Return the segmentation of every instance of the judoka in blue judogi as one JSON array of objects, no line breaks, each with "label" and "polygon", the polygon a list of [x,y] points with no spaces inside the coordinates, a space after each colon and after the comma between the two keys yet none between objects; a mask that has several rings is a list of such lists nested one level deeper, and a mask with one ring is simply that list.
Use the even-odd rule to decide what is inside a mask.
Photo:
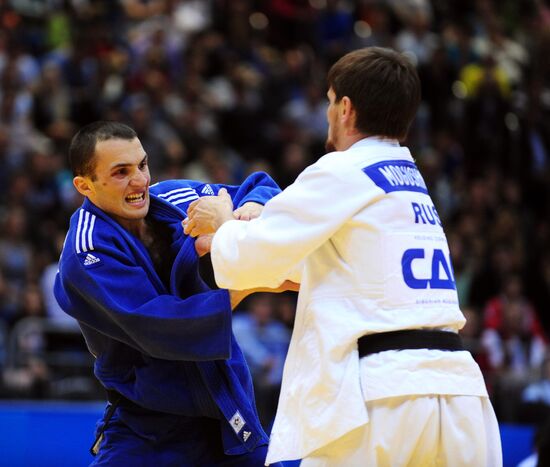
[{"label": "judoka in blue judogi", "polygon": [[[133,131],[123,125],[107,122],[87,125],[73,140],[71,155],[76,188],[87,197],[72,217],[61,257],[55,285],[55,295],[61,307],[78,321],[90,351],[95,357],[94,374],[108,391],[110,403],[97,427],[96,455],[92,465],[127,466],[258,466],[264,463],[268,439],[259,422],[254,402],[252,380],[242,353],[231,331],[232,302],[229,290],[210,290],[199,274],[199,259],[193,238],[182,234],[181,222],[185,217],[188,204],[199,197],[216,194],[223,186],[186,180],[164,181],[150,187],[145,153]],[[262,172],[248,177],[241,186],[225,186],[237,206],[250,202],[263,204],[280,191],[272,179]],[[133,228],[143,220],[147,226],[141,230]],[[86,166],[87,156],[94,164]],[[92,157],[85,143],[92,146]]]}]

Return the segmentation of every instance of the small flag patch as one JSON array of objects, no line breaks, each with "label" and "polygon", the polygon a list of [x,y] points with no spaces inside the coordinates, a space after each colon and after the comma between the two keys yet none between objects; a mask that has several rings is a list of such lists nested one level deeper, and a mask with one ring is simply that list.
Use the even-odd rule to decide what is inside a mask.
[{"label": "small flag patch", "polygon": [[239,411],[236,411],[235,413],[229,421],[230,424],[236,434],[238,434],[246,423]]}]

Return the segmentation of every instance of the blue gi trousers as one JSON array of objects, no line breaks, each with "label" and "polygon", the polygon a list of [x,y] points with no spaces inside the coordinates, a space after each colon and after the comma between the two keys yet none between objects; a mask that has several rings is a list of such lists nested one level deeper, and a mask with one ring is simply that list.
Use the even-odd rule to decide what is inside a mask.
[{"label": "blue gi trousers", "polygon": [[[226,455],[223,450],[220,420],[204,417],[189,417],[155,412],[137,407],[118,407],[107,424],[98,453],[91,466],[128,467],[260,467],[264,465],[267,452],[267,445],[258,446],[254,451],[240,455]],[[276,467],[282,467],[282,463],[271,464]],[[98,428],[104,423],[100,421]]]}]

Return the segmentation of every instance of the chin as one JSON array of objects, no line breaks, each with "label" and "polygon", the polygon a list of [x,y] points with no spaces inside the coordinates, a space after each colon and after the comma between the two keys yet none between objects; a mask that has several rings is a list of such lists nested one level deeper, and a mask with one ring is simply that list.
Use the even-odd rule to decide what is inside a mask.
[{"label": "chin", "polygon": [[126,213],[128,218],[131,219],[137,220],[145,218],[147,214],[149,209],[149,205],[147,204],[148,205],[142,207],[139,209],[131,211]]}]

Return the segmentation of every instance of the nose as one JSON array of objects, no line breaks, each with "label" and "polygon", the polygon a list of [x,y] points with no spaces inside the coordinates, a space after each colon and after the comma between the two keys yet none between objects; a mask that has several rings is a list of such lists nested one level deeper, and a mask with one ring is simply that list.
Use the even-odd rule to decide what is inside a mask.
[{"label": "nose", "polygon": [[140,171],[142,170],[137,170],[132,177],[130,181],[130,184],[137,187],[140,187],[148,185],[149,179],[149,177],[147,173]]}]

